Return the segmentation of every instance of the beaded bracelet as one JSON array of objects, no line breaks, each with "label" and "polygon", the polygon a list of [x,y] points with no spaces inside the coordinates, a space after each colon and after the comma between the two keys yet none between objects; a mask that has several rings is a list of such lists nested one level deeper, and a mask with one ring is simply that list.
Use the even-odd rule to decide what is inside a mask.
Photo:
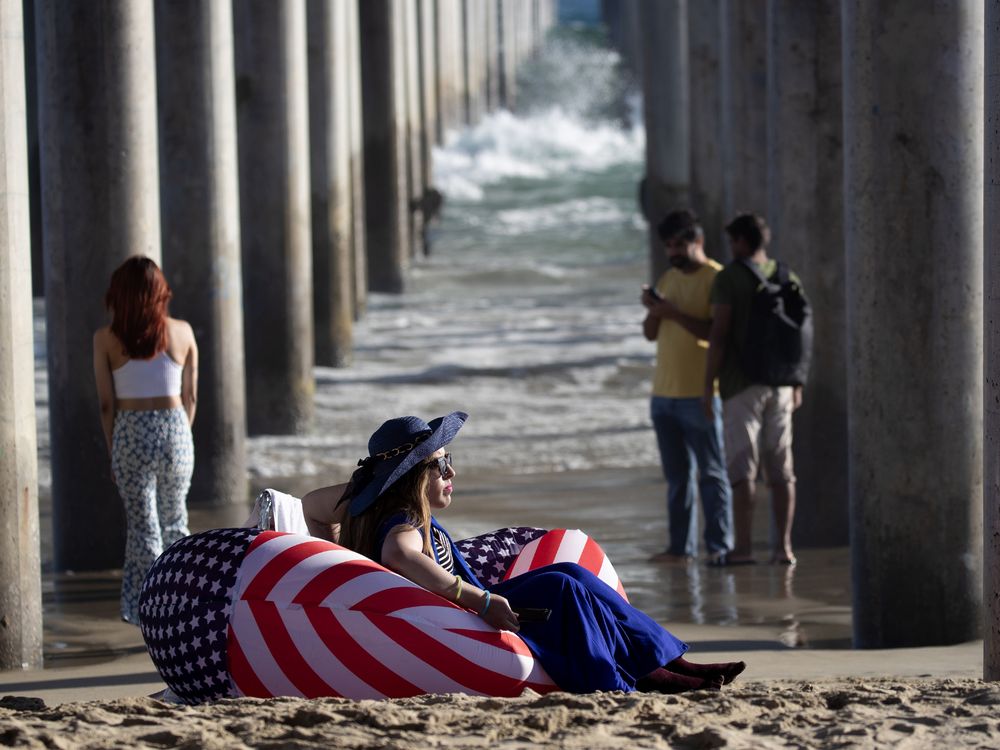
[{"label": "beaded bracelet", "polygon": [[485,595],[484,604],[481,610],[478,614],[481,617],[485,616],[489,608],[491,597],[491,593],[488,589],[484,591]]}]

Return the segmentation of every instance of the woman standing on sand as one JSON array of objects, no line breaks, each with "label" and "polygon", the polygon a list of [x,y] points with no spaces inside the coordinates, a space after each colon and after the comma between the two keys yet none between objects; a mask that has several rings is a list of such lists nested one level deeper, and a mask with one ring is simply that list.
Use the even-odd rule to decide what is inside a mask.
[{"label": "woman standing on sand", "polygon": [[186,500],[194,463],[191,425],[194,421],[197,391],[198,351],[190,324],[168,317],[167,305],[173,293],[153,259],[133,255],[113,272],[104,305],[112,314],[111,325],[100,328],[93,336],[93,360],[102,427],[110,458],[112,475],[126,508],[127,528],[120,611],[123,621],[138,625],[138,595],[146,572],[165,547],[188,534]]},{"label": "woman standing on sand", "polygon": [[[556,563],[525,572],[485,589],[433,513],[451,505],[455,470],[445,448],[457,434],[468,415],[455,412],[427,423],[415,416],[387,420],[369,439],[369,452],[348,484],[315,491],[302,500],[310,531],[330,537],[338,530],[338,543],[363,554],[421,586],[476,613],[492,627],[517,633],[561,690],[576,692],[603,690],[638,690],[674,693],[698,689],[718,689],[745,669],[745,663],[695,664],[682,658],[688,647],[624,599],[590,571],[574,563]],[[518,609],[549,610],[547,620],[520,620]]]}]

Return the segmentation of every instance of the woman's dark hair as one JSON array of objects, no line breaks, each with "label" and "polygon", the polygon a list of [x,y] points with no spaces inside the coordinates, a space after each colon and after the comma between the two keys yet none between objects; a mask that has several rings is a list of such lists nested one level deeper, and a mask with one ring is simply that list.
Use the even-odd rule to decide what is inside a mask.
[{"label": "woman's dark hair", "polygon": [[725,228],[726,233],[733,239],[743,238],[751,249],[755,251],[770,244],[770,230],[764,218],[758,215],[750,213],[745,213],[736,216]]},{"label": "woman's dark hair", "polygon": [[147,359],[166,349],[167,343],[167,305],[172,296],[171,290],[157,264],[147,256],[131,256],[113,272],[105,297],[105,307],[114,313],[110,329],[122,344],[125,352],[130,358]]},{"label": "woman's dark hair", "polygon": [[[386,520],[399,513],[404,513],[409,523],[422,530],[425,555],[430,553],[430,508],[427,496],[429,462],[421,462],[407,472],[382,493],[368,510],[356,517],[346,513],[341,524],[339,542],[343,546],[353,550],[373,560],[379,560],[380,550],[376,549],[378,531]],[[353,493],[353,479],[341,501],[349,504]]]}]

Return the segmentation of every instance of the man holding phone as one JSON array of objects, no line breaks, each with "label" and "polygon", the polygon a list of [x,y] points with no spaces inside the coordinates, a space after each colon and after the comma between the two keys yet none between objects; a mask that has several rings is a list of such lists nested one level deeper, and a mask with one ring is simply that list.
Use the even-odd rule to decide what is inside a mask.
[{"label": "man holding phone", "polygon": [[710,294],[714,279],[723,266],[704,255],[704,231],[692,211],[682,210],[671,212],[657,227],[671,266],[652,288],[644,286],[641,300],[647,311],[642,327],[646,339],[658,342],[651,402],[651,415],[666,481],[669,539],[667,548],[653,559],[680,562],[693,559],[697,551],[697,515],[695,511],[695,494],[700,494],[704,517],[704,539],[709,561],[724,560],[733,543],[731,490],[725,468],[721,414],[721,404],[717,404],[713,417],[709,419],[701,405],[711,318]]}]

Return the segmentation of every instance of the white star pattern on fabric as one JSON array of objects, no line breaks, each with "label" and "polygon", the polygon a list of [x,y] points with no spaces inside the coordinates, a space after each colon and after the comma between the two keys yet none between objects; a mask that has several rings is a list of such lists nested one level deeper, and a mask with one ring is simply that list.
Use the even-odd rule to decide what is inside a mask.
[{"label": "white star pattern on fabric", "polygon": [[460,541],[454,544],[480,582],[489,581],[491,586],[504,579],[508,562],[514,559],[525,545],[544,534],[546,530],[533,527],[513,527]]},{"label": "white star pattern on fabric", "polygon": [[246,549],[260,531],[256,529],[212,530],[180,540],[165,551],[154,564],[143,585],[139,604],[140,624],[150,655],[167,685],[185,703],[193,704],[236,696],[226,669],[225,655],[231,598],[235,590],[236,572]]}]

